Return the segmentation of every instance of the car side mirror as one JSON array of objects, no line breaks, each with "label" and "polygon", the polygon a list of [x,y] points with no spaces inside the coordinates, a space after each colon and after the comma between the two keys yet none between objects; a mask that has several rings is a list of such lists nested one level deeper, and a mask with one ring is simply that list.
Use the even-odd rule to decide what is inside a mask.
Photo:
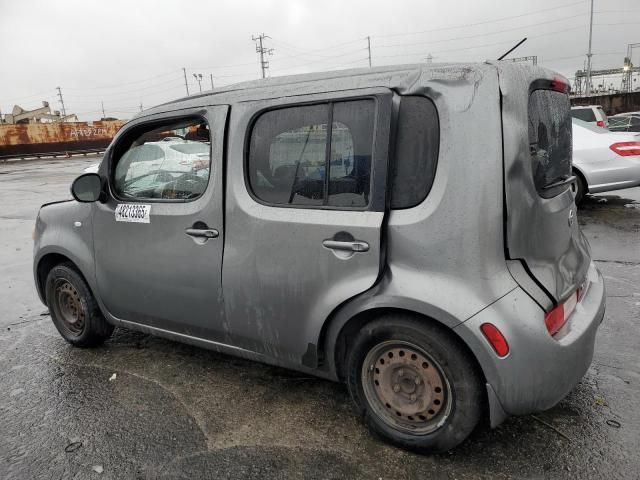
[{"label": "car side mirror", "polygon": [[102,194],[102,179],[97,173],[86,173],[81,175],[75,179],[71,186],[71,193],[74,199],[78,201],[78,202],[89,203],[99,200]]}]

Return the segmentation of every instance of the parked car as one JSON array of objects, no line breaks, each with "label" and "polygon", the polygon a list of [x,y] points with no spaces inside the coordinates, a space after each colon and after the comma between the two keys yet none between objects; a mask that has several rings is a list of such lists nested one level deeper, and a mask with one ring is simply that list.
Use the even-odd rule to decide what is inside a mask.
[{"label": "parked car", "polygon": [[[576,385],[591,364],[596,333],[605,311],[604,281],[590,257],[589,246],[578,225],[572,191],[570,106],[567,80],[539,67],[496,62],[492,64],[395,66],[265,79],[182,99],[144,111],[119,130],[96,173],[82,174],[72,185],[73,200],[44,205],[38,213],[34,235],[34,273],[37,290],[59,332],[71,344],[87,348],[105,341],[117,325],[346,383],[357,410],[369,428],[398,445],[418,450],[445,451],[457,446],[485,418],[494,427],[510,416],[550,409]],[[209,127],[210,168],[199,178],[161,163],[143,189],[130,180],[139,176],[130,153],[163,133]]]},{"label": "parked car", "polygon": [[616,132],[612,132],[574,118],[573,122],[573,170],[576,177],[575,191],[576,197],[576,203],[580,203],[586,193],[597,193],[635,187],[640,185],[640,134]]},{"label": "parked car", "polygon": [[[207,143],[192,141],[179,137],[166,137],[159,141],[148,141],[127,152],[128,160],[136,165],[129,168],[129,178],[156,170],[161,167],[163,171],[170,170],[179,173],[193,170],[197,171],[208,168],[209,160],[209,147]],[[85,173],[97,173],[100,163],[96,162],[83,169]]]},{"label": "parked car", "polygon": [[593,123],[599,127],[607,128],[608,124],[608,119],[602,107],[598,105],[591,105],[589,106],[573,106],[571,109],[571,116],[578,119],[586,122]]},{"label": "parked car", "polygon": [[635,112],[631,113],[625,113],[616,115],[609,118],[609,123],[608,128],[610,131],[623,132],[640,132],[640,112]]}]

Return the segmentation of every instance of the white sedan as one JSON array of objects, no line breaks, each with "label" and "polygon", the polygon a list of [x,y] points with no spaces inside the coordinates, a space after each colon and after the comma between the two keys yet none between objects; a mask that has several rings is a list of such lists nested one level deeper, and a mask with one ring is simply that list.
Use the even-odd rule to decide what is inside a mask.
[{"label": "white sedan", "polygon": [[[209,167],[209,143],[185,140],[178,137],[166,137],[160,141],[147,142],[131,149],[125,154],[130,157],[129,162],[134,163],[136,168],[130,168],[128,173],[136,175],[146,173],[160,166],[166,167],[169,165],[173,171],[183,171],[200,170]],[[84,173],[98,173],[100,163],[94,163],[84,169]]]},{"label": "white sedan", "polygon": [[573,123],[573,173],[577,177],[575,190],[576,196],[576,204],[580,202],[586,193],[596,193],[635,187],[640,185],[640,134],[631,132],[612,132],[608,130],[574,118]]}]

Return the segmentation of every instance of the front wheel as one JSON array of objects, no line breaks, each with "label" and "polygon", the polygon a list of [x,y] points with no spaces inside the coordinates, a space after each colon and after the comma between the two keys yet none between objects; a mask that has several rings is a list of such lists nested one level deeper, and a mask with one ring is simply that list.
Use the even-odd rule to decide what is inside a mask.
[{"label": "front wheel", "polygon": [[87,347],[99,345],[112,335],[114,327],[107,322],[102,315],[96,301],[84,279],[71,264],[61,264],[52,268],[47,277],[45,286],[46,298],[52,320],[62,337],[70,343],[79,347]]},{"label": "front wheel", "polygon": [[584,199],[586,192],[586,186],[584,181],[580,175],[576,174],[576,178],[573,189],[574,195],[574,200],[576,205],[581,204]]},{"label": "front wheel", "polygon": [[482,381],[475,365],[467,352],[451,336],[444,328],[421,320],[401,315],[392,315],[374,321],[364,326],[357,336],[347,358],[347,382],[350,393],[366,425],[375,433],[402,447],[422,451],[440,452],[449,450],[463,441],[473,430],[479,422],[482,412]]}]

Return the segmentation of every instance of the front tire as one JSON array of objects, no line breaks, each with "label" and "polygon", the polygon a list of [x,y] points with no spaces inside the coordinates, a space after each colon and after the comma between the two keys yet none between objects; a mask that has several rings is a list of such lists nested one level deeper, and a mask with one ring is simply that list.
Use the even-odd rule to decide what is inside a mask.
[{"label": "front tire", "polygon": [[468,437],[480,420],[483,408],[482,380],[473,361],[465,350],[444,327],[404,315],[389,315],[365,325],[357,335],[347,358],[347,385],[358,410],[368,428],[375,433],[401,447],[426,452],[442,452],[452,449]]},{"label": "front tire", "polygon": [[72,264],[66,263],[53,267],[47,277],[45,285],[46,298],[52,320],[62,337],[74,346],[83,347],[92,347],[100,344],[110,337],[114,329],[112,325],[106,322],[88,286],[82,277],[75,269]]},{"label": "front tire", "polygon": [[586,192],[586,186],[584,181],[580,174],[574,173],[576,177],[575,185],[574,190],[575,195],[574,199],[576,206],[580,205],[584,199]]}]

